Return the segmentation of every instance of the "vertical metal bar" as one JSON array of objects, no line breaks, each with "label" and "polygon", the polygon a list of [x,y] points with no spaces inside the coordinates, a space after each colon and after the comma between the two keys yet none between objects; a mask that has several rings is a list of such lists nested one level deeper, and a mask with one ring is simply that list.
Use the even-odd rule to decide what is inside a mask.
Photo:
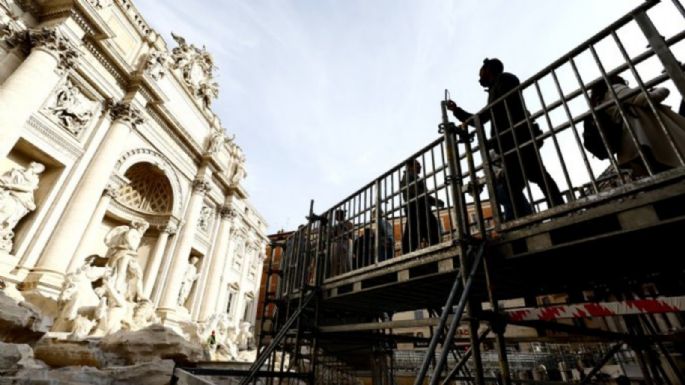
[{"label": "vertical metal bar", "polygon": [[[430,155],[432,168],[432,174],[434,193],[434,198],[437,203],[439,200],[439,192],[437,178],[437,173],[434,150],[435,150],[435,147],[431,147],[430,151]],[[442,232],[443,224],[441,215],[441,211],[440,207],[436,204],[436,214],[438,225],[438,243],[442,242]]]},{"label": "vertical metal bar", "polygon": [[583,379],[579,385],[588,384],[591,379],[597,374],[598,374],[602,367],[608,363],[611,358],[622,348],[623,342],[619,342],[612,347],[602,358]]},{"label": "vertical metal bar", "polygon": [[559,143],[556,132],[552,123],[546,103],[541,90],[539,84],[538,80],[534,80],[534,85],[545,116],[545,119],[550,130],[556,153],[561,165],[563,174],[569,190],[569,199],[572,201],[576,200],[574,192],[574,187],[569,175],[567,166],[560,148]]},{"label": "vertical metal bar", "polygon": [[[431,239],[431,229],[430,227],[432,211],[431,206],[429,200],[429,191],[427,183],[428,178],[427,175],[427,167],[425,159],[425,152],[421,154],[421,159],[423,176],[421,177],[421,181],[423,185],[423,193],[421,198],[421,202],[424,202],[424,209],[426,229],[427,234],[425,234],[426,240],[426,244],[429,246],[433,246]],[[419,228],[421,227],[419,223]],[[420,242],[419,245],[420,248]]]},{"label": "vertical metal bar", "polygon": [[[509,166],[505,160],[505,156],[503,148],[501,142],[500,133],[496,123],[493,109],[491,107],[490,112],[490,122],[492,126],[492,131],[494,138],[490,138],[497,144],[498,154],[500,158],[505,179],[504,181],[507,188],[508,198],[512,204],[513,214],[514,218],[519,218],[520,214],[515,204],[513,204],[513,191],[511,174],[511,170],[509,170]],[[498,199],[495,200],[498,202]]]},{"label": "vertical metal bar", "polygon": [[626,51],[624,46],[615,31],[612,31],[611,34],[620,50],[622,55],[625,60],[637,82],[642,94],[644,95],[649,106],[659,126],[663,132],[676,155],[681,165],[685,165],[685,161],[683,155],[676,145],[672,135],[664,123],[662,116],[660,115],[656,105],[652,100],[651,96]]},{"label": "vertical metal bar", "polygon": [[[599,121],[588,91],[580,74],[574,59],[572,57],[570,61],[573,71],[588,106],[596,126],[600,127]],[[625,179],[617,163],[615,155],[609,150],[609,146],[603,130],[598,130],[603,144],[607,150],[610,162],[614,170],[619,177],[621,184],[625,184]],[[594,193],[598,192],[597,185],[593,183]]]},{"label": "vertical metal bar", "polygon": [[484,129],[480,119],[474,120],[479,147],[481,155],[486,184],[488,191],[489,201],[495,222],[497,231],[502,222],[502,217],[500,208],[497,199],[495,189],[493,182],[495,178],[492,168],[490,156],[487,146],[487,141]]},{"label": "vertical metal bar", "polygon": [[523,104],[524,103],[523,94],[520,87],[518,88],[517,93],[521,101],[523,109],[525,123],[532,141],[531,144],[534,150],[536,158],[538,162],[541,174],[543,185],[538,187],[545,192],[545,196],[547,199],[548,208],[555,206],[555,204],[552,199],[552,193],[550,187],[550,182],[555,182],[548,180],[546,169],[539,151],[537,140],[532,128],[533,124],[530,119],[528,112]]},{"label": "vertical metal bar", "polygon": [[654,173],[651,166],[647,160],[635,133],[635,130],[628,120],[627,115],[615,91],[600,59],[593,45],[590,45],[589,47],[594,59],[596,62],[601,73],[602,77],[607,85],[608,91],[612,100],[615,104],[624,126],[627,130],[639,156],[643,163],[649,175],[653,175]]},{"label": "vertical metal bar", "polygon": [[685,18],[685,8],[680,1],[681,0],[672,0],[672,2],[680,14]]},{"label": "vertical metal bar", "polygon": [[571,112],[566,100],[557,75],[556,71],[552,70],[551,73],[555,86],[560,97],[563,105],[564,110],[566,115],[577,146],[579,150],[583,160],[585,166],[588,173],[590,177],[591,184],[594,190],[598,191],[596,180],[595,176],[590,165],[586,154],[583,149],[583,145],[579,135]]},{"label": "vertical metal bar", "polygon": [[[415,380],[414,385],[422,385],[429,367],[430,365],[437,347],[441,332],[433,333],[433,334],[422,363]],[[455,279],[442,312],[437,328],[438,331],[443,330],[445,326],[453,305],[457,297],[458,292],[464,282],[460,279],[461,271]]]},{"label": "vertical metal bar", "polygon": [[[375,180],[375,189],[376,193],[375,200],[375,213],[372,212],[372,215],[376,218],[372,219],[375,221],[374,238],[374,264],[378,264],[380,259],[380,253],[381,217],[382,209],[381,205],[382,201],[381,195],[382,196],[380,179]],[[385,239],[382,240],[385,242]],[[387,253],[387,250],[384,251]]]},{"label": "vertical metal bar", "polygon": [[[473,302],[469,299],[472,284],[481,262],[483,258],[483,249],[481,244],[481,251],[477,254],[472,266],[470,266],[468,277],[463,274],[460,276],[464,282],[464,288],[449,328],[446,334],[440,355],[437,361],[435,369],[430,381],[429,385],[437,385],[440,379],[440,373],[445,365],[447,358],[454,336],[462,318],[465,309],[467,305],[471,307],[470,303]],[[483,384],[482,371],[482,363],[480,369],[476,366],[477,373],[476,384]],[[476,334],[471,334],[472,339],[475,343],[472,346],[474,353],[479,351],[475,346],[479,345],[478,335],[476,330]],[[443,326],[438,329],[438,334],[442,334]],[[443,313],[449,313],[449,310],[444,308]],[[473,313],[468,314],[473,318]],[[476,359],[475,353],[473,358]]]},{"label": "vertical metal bar", "polygon": [[654,51],[663,65],[666,72],[672,80],[682,96],[685,97],[685,76],[680,64],[668,46],[664,38],[659,32],[651,20],[647,15],[645,11],[640,11],[634,15],[635,20],[639,26]]},{"label": "vertical metal bar", "polygon": [[[449,121],[447,115],[446,101],[441,102],[442,121],[445,128],[444,137],[450,174],[450,191],[452,195],[455,206],[453,211],[458,225],[456,242],[459,242],[460,254],[459,252],[461,277],[465,288],[467,278],[463,272],[469,269],[467,260],[468,248],[465,242],[469,237],[465,219],[466,213],[466,206],[462,189],[462,174],[455,134],[451,132]],[[483,367],[480,354],[480,347],[477,340],[477,336],[478,322],[476,318],[475,310],[476,304],[472,301],[468,301],[467,311],[471,318],[469,323],[472,347],[474,351],[473,356],[473,361],[475,369],[476,385],[484,385],[484,380]]]},{"label": "vertical metal bar", "polygon": [[446,144],[444,140],[440,143],[441,163],[443,171],[443,178],[445,186],[446,208],[448,216],[449,224],[450,236],[453,240],[455,236],[455,220],[453,217],[453,203],[451,200],[451,196],[449,192],[449,179],[447,163],[445,159],[445,148]]},{"label": "vertical metal bar", "polygon": [[[503,102],[510,127],[504,131],[511,130],[511,134],[513,139],[514,145],[514,154],[516,155],[520,169],[523,180],[524,186],[528,194],[528,198],[532,207],[535,208],[535,201],[533,197],[528,176],[525,167],[523,163],[523,158],[521,154],[521,150],[520,145],[518,141],[515,129],[515,124],[513,121],[506,97],[502,102]],[[510,199],[513,206],[515,206],[512,195]],[[505,164],[507,160],[503,159],[503,164]]]}]

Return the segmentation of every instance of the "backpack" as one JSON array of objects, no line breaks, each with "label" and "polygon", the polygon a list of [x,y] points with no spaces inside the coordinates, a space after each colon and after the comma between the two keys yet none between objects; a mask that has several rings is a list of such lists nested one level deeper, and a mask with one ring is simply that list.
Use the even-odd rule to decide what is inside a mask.
[{"label": "backpack", "polygon": [[[592,154],[596,157],[602,160],[609,158],[609,153],[603,142],[598,128],[591,114],[584,119],[583,124],[584,130],[582,135],[584,147]],[[620,123],[614,122],[605,110],[596,111],[596,116],[605,138],[609,149],[612,154],[618,151],[622,137],[623,125]]]}]

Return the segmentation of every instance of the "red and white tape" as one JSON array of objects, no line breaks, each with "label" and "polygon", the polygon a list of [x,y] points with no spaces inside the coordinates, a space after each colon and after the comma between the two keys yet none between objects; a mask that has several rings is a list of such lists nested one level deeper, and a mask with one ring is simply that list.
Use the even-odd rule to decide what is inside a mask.
[{"label": "red and white tape", "polygon": [[562,305],[557,305],[535,308],[512,309],[506,310],[508,317],[511,321],[527,321],[538,320],[547,321],[561,319],[601,317],[640,314],[672,313],[685,311],[685,296],[677,297],[665,297],[653,299],[646,299],[609,302],[589,303]]}]

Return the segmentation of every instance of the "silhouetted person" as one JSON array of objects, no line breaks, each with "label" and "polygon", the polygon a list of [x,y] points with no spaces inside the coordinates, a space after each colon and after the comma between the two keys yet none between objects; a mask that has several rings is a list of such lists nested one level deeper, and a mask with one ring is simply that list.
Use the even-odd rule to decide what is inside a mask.
[{"label": "silhouetted person", "polygon": [[421,165],[416,159],[410,159],[406,164],[406,169],[400,183],[406,217],[406,222],[402,239],[402,249],[403,253],[408,253],[422,247],[439,243],[440,238],[438,222],[432,211],[431,206],[443,207],[444,205],[442,201],[431,196],[427,192],[425,181],[420,177]]},{"label": "silhouetted person", "polygon": [[330,263],[329,270],[331,277],[345,273],[351,270],[351,252],[354,226],[350,221],[346,219],[346,211],[343,209],[337,209],[334,213],[334,217],[335,221],[332,227],[331,234],[332,242]]},{"label": "silhouetted person", "polygon": [[[516,214],[520,216],[527,211],[528,203],[523,192],[527,180],[538,185],[544,194],[550,206],[560,205],[564,203],[561,193],[556,183],[549,174],[540,160],[532,142],[524,146],[524,143],[531,140],[531,130],[527,124],[525,104],[517,91],[483,112],[479,116],[481,124],[493,120],[491,125],[490,136],[487,146],[498,154],[503,155],[503,163],[506,180],[511,188],[511,203],[516,209]],[[503,63],[497,59],[485,59],[479,74],[479,83],[488,91],[488,106],[520,85],[519,79],[514,74],[503,72]],[[451,110],[456,118],[463,122],[469,120],[473,115],[457,106],[455,102],[449,100],[446,107]],[[518,144],[518,151],[507,152],[516,148]],[[549,190],[545,187],[545,181]]]}]

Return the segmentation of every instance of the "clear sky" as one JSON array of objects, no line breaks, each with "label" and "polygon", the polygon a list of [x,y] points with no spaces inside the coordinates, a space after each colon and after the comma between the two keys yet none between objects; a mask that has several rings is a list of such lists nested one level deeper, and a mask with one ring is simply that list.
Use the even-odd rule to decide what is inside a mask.
[{"label": "clear sky", "polygon": [[171,30],[197,45],[204,45],[215,56],[221,93],[214,106],[229,134],[236,133],[237,141],[246,152],[248,175],[245,184],[252,202],[270,224],[269,232],[291,229],[304,222],[311,198],[316,199],[315,209],[322,212],[438,136],[442,91],[448,87],[455,101],[469,111],[484,107],[486,95],[478,83],[478,70],[484,57],[498,57],[504,62],[506,70],[526,79],[637,5],[639,0],[470,0],[193,0],[139,0],[135,3],[149,23],[162,34],[172,48],[175,44],[169,34]]}]

